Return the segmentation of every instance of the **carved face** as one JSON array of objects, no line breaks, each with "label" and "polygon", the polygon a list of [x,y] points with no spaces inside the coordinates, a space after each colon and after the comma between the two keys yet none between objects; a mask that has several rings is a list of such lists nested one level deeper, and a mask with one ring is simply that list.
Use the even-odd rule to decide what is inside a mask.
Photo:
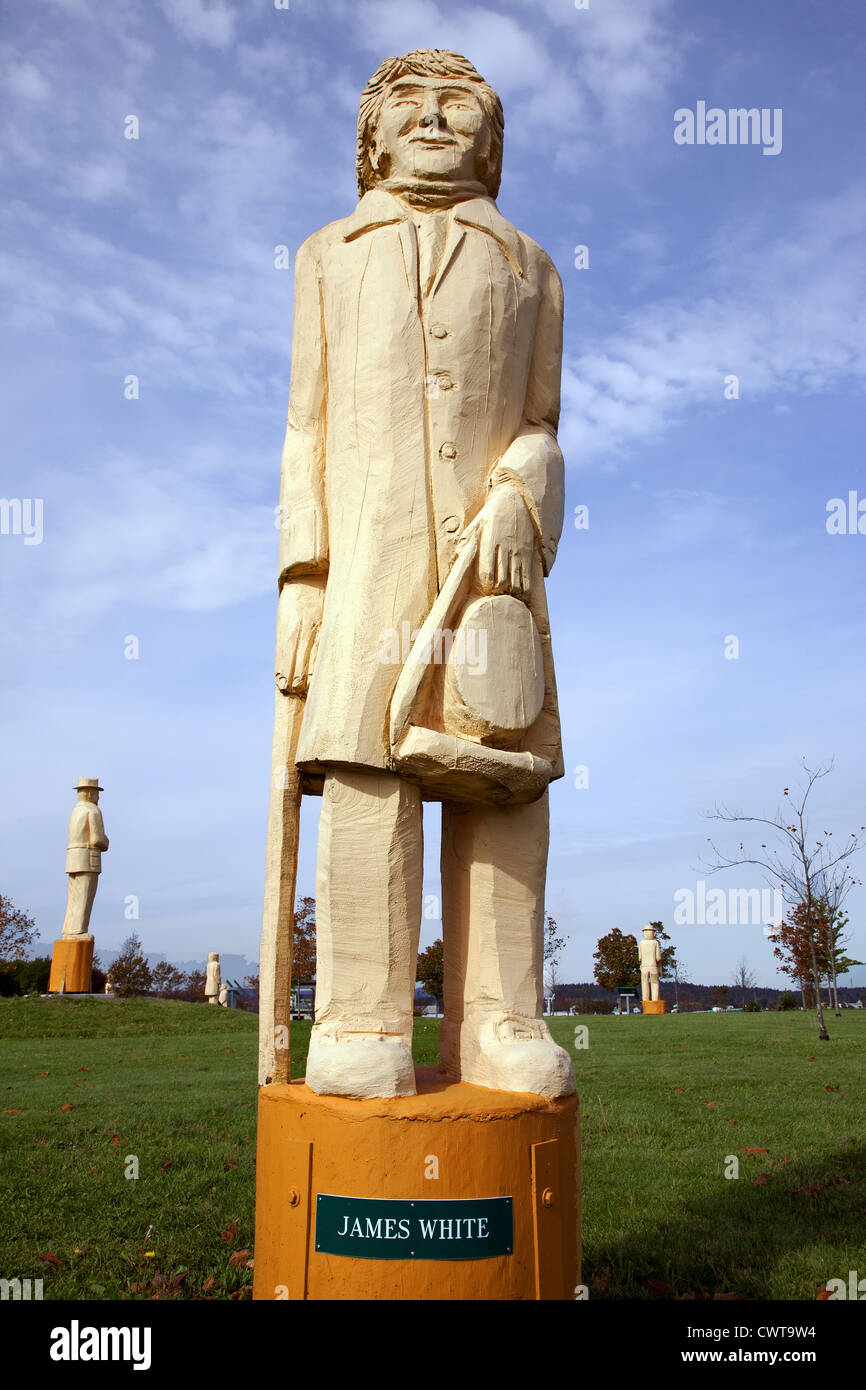
[{"label": "carved face", "polygon": [[384,98],[375,137],[374,160],[385,177],[458,180],[477,178],[478,161],[486,157],[490,146],[490,131],[484,111],[470,84],[433,77],[408,76],[395,82]]}]

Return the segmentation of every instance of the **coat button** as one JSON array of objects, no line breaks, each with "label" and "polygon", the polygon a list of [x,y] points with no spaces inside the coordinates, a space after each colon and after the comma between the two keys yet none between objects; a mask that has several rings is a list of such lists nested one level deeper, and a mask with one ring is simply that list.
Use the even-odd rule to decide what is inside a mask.
[{"label": "coat button", "polygon": [[437,339],[442,339],[447,336],[448,331],[443,324],[435,323],[430,327],[430,332],[433,337]]},{"label": "coat button", "polygon": [[446,441],[439,447],[439,455],[441,459],[454,460],[457,456],[457,447],[450,441]]},{"label": "coat button", "polygon": [[441,524],[443,531],[447,534],[453,534],[458,530],[460,525],[459,518],[455,516],[447,516],[442,520]]},{"label": "coat button", "polygon": [[445,391],[450,390],[454,385],[452,377],[446,372],[436,372],[436,376],[440,390]]}]

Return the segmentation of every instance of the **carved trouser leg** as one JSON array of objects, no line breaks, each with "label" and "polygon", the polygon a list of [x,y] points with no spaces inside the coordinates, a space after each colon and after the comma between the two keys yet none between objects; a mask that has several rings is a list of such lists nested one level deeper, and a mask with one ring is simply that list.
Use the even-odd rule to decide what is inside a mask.
[{"label": "carved trouser leg", "polygon": [[326,777],[320,821],[317,878],[317,956],[316,1023],[312,1032],[306,1078],[315,1092],[363,1097],[413,1094],[415,1089],[411,1050],[414,988],[421,914],[423,851],[420,791],[392,774],[335,770]]},{"label": "carved trouser leg", "polygon": [[473,1083],[499,1089],[563,1096],[575,1090],[572,1062],[567,1053],[553,1042],[542,1016],[542,960],[545,882],[549,835],[548,793],[537,801],[523,806],[505,808],[455,803],[444,803],[441,864],[445,958],[445,1015],[441,1035],[441,1058],[449,1073]]},{"label": "carved trouser leg", "polygon": [[641,971],[642,991],[642,999],[656,1001],[660,998],[659,974],[658,970],[653,971],[649,969],[645,969]]},{"label": "carved trouser leg", "polygon": [[98,873],[82,872],[68,874],[68,889],[67,906],[61,934],[66,939],[78,937],[88,932],[91,913],[97,889],[99,877]]}]

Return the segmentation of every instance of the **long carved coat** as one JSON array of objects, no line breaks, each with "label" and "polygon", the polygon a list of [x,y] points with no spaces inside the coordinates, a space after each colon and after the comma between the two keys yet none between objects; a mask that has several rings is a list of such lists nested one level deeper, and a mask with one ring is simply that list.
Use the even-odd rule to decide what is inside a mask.
[{"label": "long carved coat", "polygon": [[101,853],[109,849],[109,840],[105,833],[102,815],[98,806],[91,802],[83,801],[76,804],[70,817],[68,828],[68,842],[65,869],[66,874],[87,872],[97,874],[101,873]]},{"label": "long carved coat", "polygon": [[[419,629],[456,554],[458,538],[495,486],[516,485],[529,509],[537,539],[531,607],[544,640],[548,630],[543,580],[555,557],[563,520],[563,461],[556,437],[560,399],[562,288],[556,269],[542,248],[507,222],[491,198],[474,198],[454,206],[436,278],[426,297],[419,292],[417,233],[409,209],[390,193],[375,189],[364,195],[352,215],[322,228],[301,246],[296,257],[291,389],[280,493],[280,581],[327,570],[326,598],[317,660],[306,702],[297,762],[314,774],[330,763],[382,768],[388,765],[388,709],[400,668],[380,659],[383,632]],[[545,705],[534,733],[556,776],[562,776],[559,718],[548,638]]]}]

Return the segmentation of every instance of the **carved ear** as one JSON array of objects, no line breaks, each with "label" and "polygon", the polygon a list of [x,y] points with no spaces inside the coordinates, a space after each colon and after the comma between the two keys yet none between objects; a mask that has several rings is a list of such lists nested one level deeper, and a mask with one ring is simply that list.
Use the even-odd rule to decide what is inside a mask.
[{"label": "carved ear", "polygon": [[388,174],[389,153],[385,147],[381,144],[376,129],[371,136],[368,155],[372,172],[379,178],[385,178]]},{"label": "carved ear", "polygon": [[476,157],[476,174],[479,181],[487,185],[489,178],[493,171],[491,155],[492,149],[492,133],[489,120],[486,124],[486,139],[483,148]]}]

